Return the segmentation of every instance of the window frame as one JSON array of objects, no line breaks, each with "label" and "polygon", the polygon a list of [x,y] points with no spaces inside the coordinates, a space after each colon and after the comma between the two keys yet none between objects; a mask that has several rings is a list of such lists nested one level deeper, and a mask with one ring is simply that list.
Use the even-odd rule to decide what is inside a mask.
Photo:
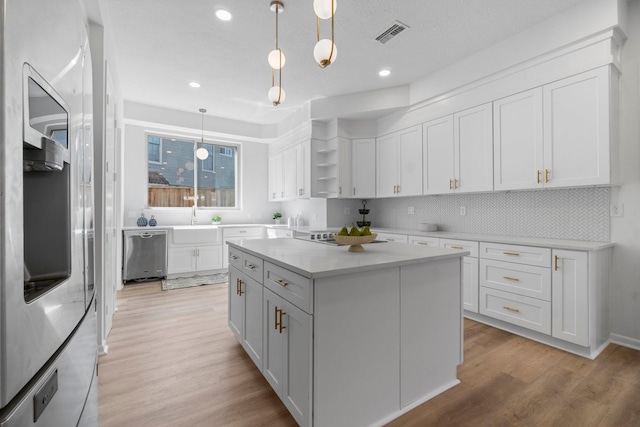
[{"label": "window frame", "polygon": [[[163,164],[163,160],[162,156],[163,152],[162,147],[163,143],[162,142],[163,138],[164,137],[157,134],[151,133],[146,133],[145,137],[146,141],[146,153],[147,163],[149,162],[155,164],[161,165]],[[151,143],[149,139],[149,138],[153,136],[159,139],[158,150],[158,154],[159,160],[157,161],[149,160],[149,146]]]}]

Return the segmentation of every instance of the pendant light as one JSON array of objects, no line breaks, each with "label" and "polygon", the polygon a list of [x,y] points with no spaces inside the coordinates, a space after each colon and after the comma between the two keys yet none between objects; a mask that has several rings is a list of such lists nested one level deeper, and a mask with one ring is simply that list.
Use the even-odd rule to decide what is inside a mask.
[{"label": "pendant light", "polygon": [[[285,63],[285,57],[280,48],[278,42],[278,16],[284,9],[283,3],[279,1],[272,1],[270,5],[270,10],[275,13],[275,49],[270,52],[268,56],[268,61],[271,68],[271,87],[267,94],[269,99],[275,107],[285,100],[285,92],[282,86],[282,68]],[[278,85],[275,84],[275,77],[276,69],[278,72]]]},{"label": "pendant light", "polygon": [[[314,0],[314,11],[317,17],[316,19],[317,33],[317,42],[314,48],[314,57],[316,61],[321,68],[324,68],[334,62],[337,56],[337,48],[335,44],[334,31],[334,15],[337,7],[336,0]],[[331,39],[320,39],[320,19],[331,19]]]},{"label": "pendant light", "polygon": [[208,150],[204,147],[204,114],[207,110],[203,108],[199,108],[199,112],[201,112],[202,120],[202,124],[201,128],[202,130],[201,139],[201,143],[200,147],[196,151],[196,157],[201,160],[205,160],[208,158],[209,154]]}]

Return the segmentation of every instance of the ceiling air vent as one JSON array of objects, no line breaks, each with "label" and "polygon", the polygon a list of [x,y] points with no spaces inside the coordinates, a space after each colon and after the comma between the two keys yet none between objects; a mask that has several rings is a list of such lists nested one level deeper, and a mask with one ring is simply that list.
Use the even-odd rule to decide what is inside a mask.
[{"label": "ceiling air vent", "polygon": [[404,24],[399,21],[395,21],[389,28],[384,31],[378,36],[377,36],[375,40],[382,44],[384,44],[406,29],[411,28]]}]

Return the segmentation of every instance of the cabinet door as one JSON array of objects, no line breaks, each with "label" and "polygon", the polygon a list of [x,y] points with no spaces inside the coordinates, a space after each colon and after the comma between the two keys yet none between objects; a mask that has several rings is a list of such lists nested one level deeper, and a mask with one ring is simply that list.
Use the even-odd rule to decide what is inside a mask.
[{"label": "cabinet door", "polygon": [[167,273],[170,274],[196,271],[196,249],[193,247],[171,247],[168,252],[168,260]]},{"label": "cabinet door", "polygon": [[543,147],[542,91],[540,87],[493,102],[494,134],[494,184],[495,190],[514,190],[519,189],[542,188],[544,184]]},{"label": "cabinet door", "polygon": [[278,153],[269,157],[268,165],[269,173],[269,201],[278,200],[282,199],[284,195],[283,186],[283,179],[284,181],[283,172],[282,153]]},{"label": "cabinet door", "polygon": [[377,161],[376,170],[376,181],[377,197],[392,197],[396,195],[399,182],[398,164],[399,160],[398,133],[384,136],[376,139],[376,157]]},{"label": "cabinet door", "polygon": [[479,262],[478,258],[468,257],[462,257],[462,272],[463,308],[468,311],[478,313],[479,291]]},{"label": "cabinet door", "polygon": [[306,198],[310,197],[310,141],[306,141],[299,144],[295,147],[296,159],[295,158],[296,170],[296,197],[301,198]]},{"label": "cabinet door", "polygon": [[[263,337],[263,286],[258,282],[245,276],[242,280],[240,289],[242,293],[244,306],[242,311],[243,315],[242,344],[246,351],[258,368],[262,371]],[[233,282],[229,282],[231,287]]]},{"label": "cabinet door", "polygon": [[397,195],[404,196],[422,195],[423,170],[422,161],[422,126],[418,125],[405,130],[401,131],[398,138],[399,146],[398,172],[399,178],[398,182]]},{"label": "cabinet door", "polygon": [[582,252],[562,250],[552,250],[553,259],[552,282],[552,336],[567,341],[584,346],[589,346],[589,338],[588,321],[589,316],[588,305],[589,301],[588,296],[588,258],[586,252]]},{"label": "cabinet door", "polygon": [[352,144],[350,140],[345,138],[338,138],[338,198],[351,198],[352,180]]},{"label": "cabinet door", "polygon": [[376,197],[376,143],[374,138],[367,139],[354,139],[352,142],[352,183],[351,196],[355,198],[365,198]]},{"label": "cabinet door", "polygon": [[222,267],[222,245],[213,245],[209,246],[201,246],[195,249],[197,257],[197,266],[196,270],[199,271],[221,269]]},{"label": "cabinet door", "polygon": [[610,102],[609,85],[609,67],[601,68],[568,78],[543,87],[544,117],[544,165],[549,174],[545,187],[557,187],[610,184],[610,157],[609,153],[610,139],[609,107]]},{"label": "cabinet door", "polygon": [[283,171],[283,198],[289,200],[297,197],[297,182],[296,178],[297,168],[297,156],[296,147],[291,147],[283,152],[283,165],[282,163]]},{"label": "cabinet door", "polygon": [[493,191],[493,139],[492,104],[485,104],[480,106],[454,114],[454,163],[455,175],[454,188],[456,192],[470,192]]},{"label": "cabinet door", "polygon": [[280,397],[284,379],[284,347],[285,337],[283,334],[284,327],[280,328],[282,315],[279,310],[282,310],[284,300],[267,289],[265,289],[263,295],[263,314],[264,318],[263,331],[263,374],[271,386]]},{"label": "cabinet door", "polygon": [[242,340],[242,336],[244,317],[244,304],[242,296],[240,292],[241,286],[241,273],[233,267],[229,268],[228,303],[228,325],[240,343]]},{"label": "cabinet door", "polygon": [[454,166],[454,143],[453,116],[449,115],[423,124],[423,145],[422,149],[423,163],[423,194],[427,195],[432,194],[441,194],[453,192]]}]

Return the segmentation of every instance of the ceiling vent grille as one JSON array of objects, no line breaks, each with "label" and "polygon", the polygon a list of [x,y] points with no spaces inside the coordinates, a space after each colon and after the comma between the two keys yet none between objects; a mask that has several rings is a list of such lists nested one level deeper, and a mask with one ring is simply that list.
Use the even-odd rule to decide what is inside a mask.
[{"label": "ceiling vent grille", "polygon": [[393,38],[406,29],[411,28],[404,24],[399,21],[395,21],[391,26],[374,39],[383,45]]}]

